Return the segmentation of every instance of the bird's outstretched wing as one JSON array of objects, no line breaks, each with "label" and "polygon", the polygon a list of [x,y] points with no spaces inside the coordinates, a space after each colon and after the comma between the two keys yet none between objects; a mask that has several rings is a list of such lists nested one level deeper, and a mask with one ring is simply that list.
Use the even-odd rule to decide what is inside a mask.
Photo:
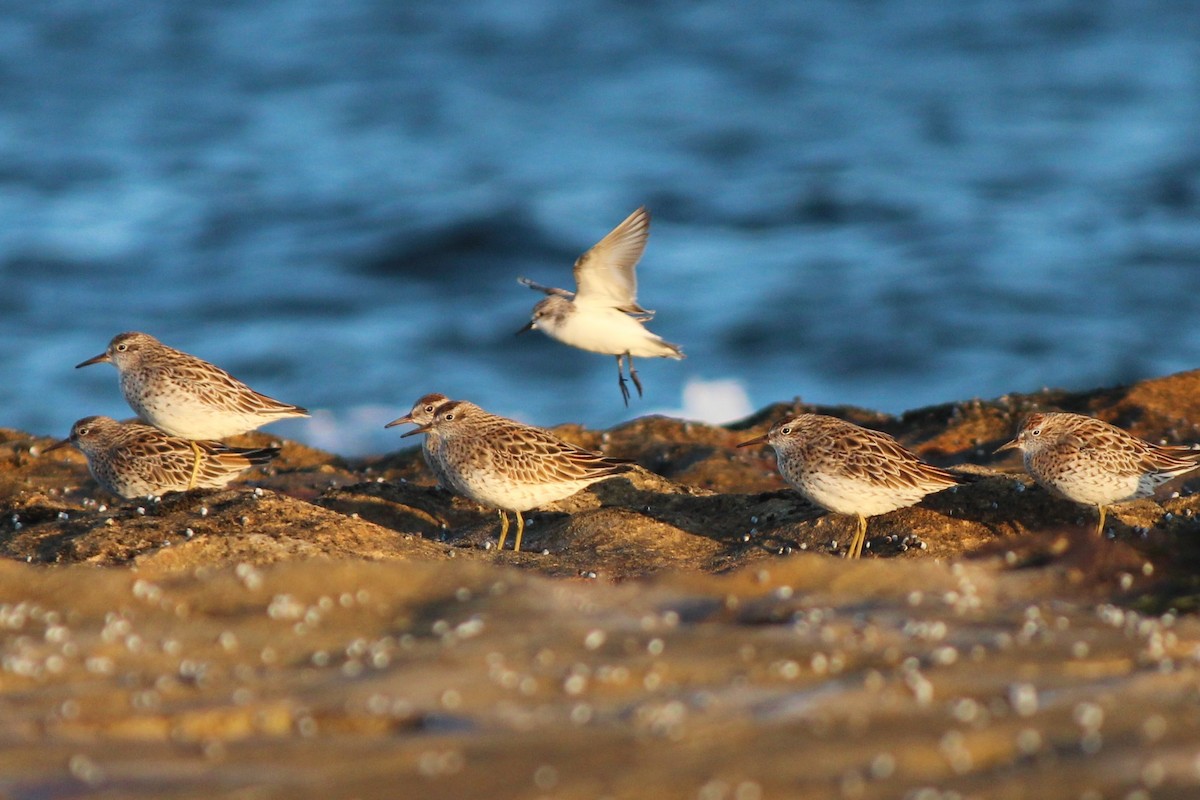
[{"label": "bird's outstretched wing", "polygon": [[576,261],[574,268],[577,292],[574,302],[580,306],[615,308],[631,314],[652,315],[651,311],[641,308],[636,302],[637,286],[635,268],[644,251],[649,234],[650,214],[644,207],[641,206]]}]

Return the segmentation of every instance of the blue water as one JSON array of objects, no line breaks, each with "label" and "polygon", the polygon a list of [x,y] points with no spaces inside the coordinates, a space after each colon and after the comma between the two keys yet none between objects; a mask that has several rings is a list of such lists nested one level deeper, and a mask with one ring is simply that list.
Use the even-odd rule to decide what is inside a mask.
[{"label": "blue water", "polygon": [[[4,3],[0,54],[0,425],[60,436],[84,414],[127,415],[110,366],[72,370],[121,330],[140,329],[221,365],[263,392],[317,410],[315,420],[268,429],[345,453],[384,452],[402,444],[381,426],[426,391],[442,391],[542,425],[571,420],[602,427],[651,410],[717,418],[790,397],[892,410],[1051,385],[1084,389],[1198,366],[1200,350],[1200,17],[1193,0],[708,2],[427,2],[383,0],[231,0],[221,3],[61,0],[43,4]],[[647,398],[622,407],[612,358],[570,350],[537,334],[513,337],[539,296],[516,284],[517,275],[568,286],[572,259],[643,202],[655,216],[640,274],[642,304],[659,312],[652,329],[685,347],[686,362],[640,361]]]}]

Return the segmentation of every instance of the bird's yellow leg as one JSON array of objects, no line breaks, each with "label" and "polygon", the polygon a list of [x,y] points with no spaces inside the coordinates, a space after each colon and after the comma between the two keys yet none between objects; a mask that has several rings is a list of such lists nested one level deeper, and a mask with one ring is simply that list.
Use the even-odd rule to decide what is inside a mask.
[{"label": "bird's yellow leg", "polygon": [[857,515],[857,526],[855,535],[852,540],[846,556],[847,558],[854,559],[860,558],[865,539],[866,525],[866,518],[861,515]]},{"label": "bird's yellow leg", "polygon": [[1104,531],[1104,525],[1106,517],[1106,506],[1100,505],[1098,508],[1099,517],[1097,531],[1097,536],[1103,537]]},{"label": "bird's yellow leg", "polygon": [[202,452],[196,441],[190,441],[191,446],[194,453],[194,461],[188,486],[188,490],[195,488],[198,477],[202,456]]},{"label": "bird's yellow leg", "polygon": [[498,511],[501,521],[501,530],[499,539],[498,550],[502,550],[507,536],[509,525],[507,515],[505,511],[501,509]]},{"label": "bird's yellow leg", "polygon": [[516,511],[517,529],[514,546],[514,552],[518,552],[520,551],[524,525],[523,517],[521,511]]}]

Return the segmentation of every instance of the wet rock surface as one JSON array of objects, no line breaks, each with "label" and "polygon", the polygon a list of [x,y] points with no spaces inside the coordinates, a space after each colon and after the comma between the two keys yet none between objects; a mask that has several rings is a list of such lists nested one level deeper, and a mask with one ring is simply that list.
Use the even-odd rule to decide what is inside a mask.
[{"label": "wet rock surface", "polygon": [[[99,493],[74,450],[37,455],[52,440],[0,430],[0,606],[1,792],[14,797],[393,796],[401,785],[413,796],[746,798],[807,796],[898,797],[928,791],[1015,797],[1192,797],[1200,780],[1199,623],[1195,620],[1199,479],[1175,481],[1156,498],[1113,508],[1104,540],[1094,536],[1095,512],[1032,486],[1015,457],[991,456],[1029,409],[1058,408],[1100,416],[1152,441],[1200,442],[1200,374],[1194,372],[1091,393],[1052,392],[920,409],[895,418],[853,408],[815,409],[887,431],[930,461],[963,472],[968,483],[872,521],[862,562],[841,560],[854,520],[816,510],[783,485],[769,449],[735,449],[802,403],[778,404],[726,428],[648,416],[602,433],[565,425],[559,435],[642,467],[528,516],[523,552],[496,552],[497,514],[436,489],[415,448],[357,462],[286,442],[280,461],[228,488],[127,503]],[[268,444],[271,436],[253,433],[235,444]]]}]

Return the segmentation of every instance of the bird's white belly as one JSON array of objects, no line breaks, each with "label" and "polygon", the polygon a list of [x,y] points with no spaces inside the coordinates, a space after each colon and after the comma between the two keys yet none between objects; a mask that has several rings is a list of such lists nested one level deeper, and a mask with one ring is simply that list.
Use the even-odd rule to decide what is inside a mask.
[{"label": "bird's white belly", "polygon": [[1106,505],[1134,500],[1152,495],[1157,483],[1148,476],[1138,474],[1120,475],[1098,469],[1094,470],[1088,469],[1064,474],[1046,482],[1050,487],[1069,499],[1081,503],[1096,505]]},{"label": "bird's white belly", "polygon": [[153,394],[145,393],[140,396],[127,397],[131,406],[144,421],[169,434],[193,440],[221,439],[253,430],[268,421],[261,416],[245,413],[232,406],[226,407],[216,407],[187,392],[160,391]]},{"label": "bird's white belly", "polygon": [[515,483],[484,470],[463,471],[454,477],[455,488],[476,502],[485,505],[509,511],[522,511],[535,508],[570,496],[596,481],[579,481],[536,483]]},{"label": "bird's white belly", "polygon": [[661,342],[661,338],[647,330],[640,322],[624,313],[613,309],[578,308],[565,317],[561,324],[552,329],[544,329],[547,334],[566,344],[593,352],[611,355],[629,354],[640,357],[661,357],[671,352]]},{"label": "bird's white belly", "polygon": [[140,417],[150,424],[169,434],[193,440],[220,439],[240,434],[255,429],[266,420],[232,410],[215,410],[211,406],[189,399],[184,395],[165,395],[152,402],[140,403],[135,409]]},{"label": "bird's white belly", "polygon": [[859,514],[868,517],[886,513],[915,504],[927,494],[917,489],[907,490],[883,487],[870,482],[818,475],[807,475],[795,483],[797,489],[814,503],[836,513],[852,515]]}]

